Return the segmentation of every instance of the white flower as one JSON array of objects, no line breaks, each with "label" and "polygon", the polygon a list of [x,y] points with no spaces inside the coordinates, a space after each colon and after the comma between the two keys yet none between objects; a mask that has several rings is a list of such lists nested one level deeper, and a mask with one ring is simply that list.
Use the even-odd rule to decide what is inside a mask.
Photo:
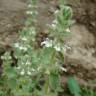
[{"label": "white flower", "polygon": [[63,50],[66,54],[67,50],[71,50],[72,48],[69,46],[65,44],[64,47],[62,47]]},{"label": "white flower", "polygon": [[29,3],[28,8],[36,8],[38,6],[30,4]]},{"label": "white flower", "polygon": [[57,20],[53,20],[53,24],[57,24],[59,22]]},{"label": "white flower", "polygon": [[24,69],[19,73],[22,75],[26,74],[25,73]]},{"label": "white flower", "polygon": [[19,43],[15,43],[14,47],[15,45],[15,47],[20,49],[21,50],[27,51],[27,48],[22,46],[21,47]]},{"label": "white flower", "polygon": [[34,73],[35,69],[34,68],[31,69]]},{"label": "white flower", "polygon": [[18,70],[22,68],[20,67],[19,65],[16,69]]},{"label": "white flower", "polygon": [[53,43],[53,41],[48,38],[46,38],[46,40],[42,42],[41,41],[41,46],[44,45],[46,46],[44,47],[52,47]]},{"label": "white flower", "polygon": [[30,75],[31,75],[31,73],[28,69],[27,74]]},{"label": "white flower", "polygon": [[15,42],[14,47],[18,48],[20,46],[19,43],[16,43]]},{"label": "white flower", "polygon": [[31,11],[27,11],[26,14],[31,15],[34,13]]},{"label": "white flower", "polygon": [[54,28],[56,28],[56,24],[52,23],[51,27],[52,26]]},{"label": "white flower", "polygon": [[30,65],[31,64],[27,59],[26,65]]},{"label": "white flower", "polygon": [[28,6],[29,8],[33,6],[31,5],[30,3]]},{"label": "white flower", "polygon": [[27,51],[27,48],[25,47],[22,49],[25,51]]},{"label": "white flower", "polygon": [[33,43],[35,40],[35,38],[32,38]]},{"label": "white flower", "polygon": [[32,29],[31,34],[36,35],[36,33],[34,29],[33,31]]},{"label": "white flower", "polygon": [[1,56],[1,59],[5,60],[4,59],[6,60],[9,59],[9,60],[12,59],[11,56]]},{"label": "white flower", "polygon": [[62,48],[64,53],[67,51],[66,47],[64,47]]},{"label": "white flower", "polygon": [[25,37],[21,38],[23,41],[26,41],[27,39],[28,38]]},{"label": "white flower", "polygon": [[49,72],[51,71],[47,70],[46,69],[45,74],[49,74],[48,75],[51,73]]},{"label": "white flower", "polygon": [[61,50],[60,46],[59,45],[55,45],[54,48],[55,50],[60,52]]},{"label": "white flower", "polygon": [[41,71],[39,70],[43,67],[39,66],[37,69],[37,71]]},{"label": "white flower", "polygon": [[65,48],[71,50],[71,47],[67,45],[64,45]]},{"label": "white flower", "polygon": [[19,49],[22,50],[27,51],[27,48],[22,46],[20,46]]},{"label": "white flower", "polygon": [[61,66],[60,68],[62,71],[67,72],[67,69]]},{"label": "white flower", "polygon": [[31,15],[35,14],[38,15],[38,12],[36,11],[27,11],[26,14]]},{"label": "white flower", "polygon": [[68,32],[71,32],[69,28],[68,28],[64,31]]},{"label": "white flower", "polygon": [[60,11],[58,10],[56,10],[55,13],[56,14]]},{"label": "white flower", "polygon": [[59,22],[57,20],[53,20],[53,22],[51,26],[54,28],[56,28],[56,24]]},{"label": "white flower", "polygon": [[60,44],[58,44],[54,46],[54,49],[59,52],[61,51],[61,49]]}]

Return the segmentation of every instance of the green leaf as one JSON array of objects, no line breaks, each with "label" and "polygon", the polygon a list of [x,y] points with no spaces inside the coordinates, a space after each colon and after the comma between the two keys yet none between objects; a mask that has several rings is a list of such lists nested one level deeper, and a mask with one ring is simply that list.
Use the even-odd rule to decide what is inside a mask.
[{"label": "green leaf", "polygon": [[0,91],[0,96],[5,96],[4,92],[2,91]]},{"label": "green leaf", "polygon": [[8,86],[12,89],[16,89],[17,83],[16,79],[15,78],[13,79],[8,79],[7,82]]},{"label": "green leaf", "polygon": [[51,61],[53,52],[54,52],[53,48],[43,48],[42,52],[41,53],[41,62],[46,65],[49,65]]},{"label": "green leaf", "polygon": [[49,83],[53,91],[54,89],[55,91],[59,89],[60,87],[60,81],[59,74],[57,73],[51,73],[49,79]]},{"label": "green leaf", "polygon": [[17,75],[17,73],[15,69],[10,67],[11,68],[8,68],[4,71],[6,71],[6,76],[7,74],[8,78],[15,78]]},{"label": "green leaf", "polygon": [[82,96],[80,95],[81,91],[81,90],[77,82],[74,77],[69,77],[68,80],[68,85],[69,91],[72,92],[70,93],[75,95],[73,96]]}]

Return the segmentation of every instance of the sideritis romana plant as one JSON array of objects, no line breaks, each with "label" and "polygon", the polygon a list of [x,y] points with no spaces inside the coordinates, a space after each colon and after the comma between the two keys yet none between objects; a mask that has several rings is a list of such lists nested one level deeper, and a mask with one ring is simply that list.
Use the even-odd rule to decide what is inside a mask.
[{"label": "sideritis romana plant", "polygon": [[42,48],[37,48],[35,47],[36,41],[36,36],[37,34],[36,29],[34,25],[36,15],[38,14],[36,10],[36,9],[38,6],[36,5],[38,1],[36,0],[29,0],[28,5],[28,11],[26,12],[28,16],[28,18],[25,23],[25,26],[21,32],[20,31],[19,37],[20,37],[18,41],[14,44],[13,43],[14,53],[15,57],[18,59],[17,66],[11,67],[12,59],[10,56],[10,52],[6,52],[2,58],[4,60],[3,69],[2,80],[3,80],[1,89],[0,93],[1,91],[2,96],[58,96],[58,93],[62,91],[60,80],[60,71],[66,71],[68,70],[62,67],[62,66],[64,58],[65,47],[64,46],[64,36],[65,38],[66,34],[69,34],[70,19],[72,15],[72,12],[70,8],[64,4],[64,0],[60,0],[60,6],[59,4],[60,9],[56,10],[54,13],[55,20],[53,20],[52,25],[49,26],[49,34],[47,38],[42,42],[40,42]]}]

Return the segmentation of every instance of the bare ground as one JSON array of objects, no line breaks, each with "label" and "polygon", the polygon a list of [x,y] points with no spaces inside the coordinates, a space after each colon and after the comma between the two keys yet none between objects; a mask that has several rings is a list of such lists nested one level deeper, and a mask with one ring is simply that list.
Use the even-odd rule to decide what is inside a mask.
[{"label": "bare ground", "polygon": [[11,43],[17,36],[18,30],[20,30],[24,24],[25,17],[24,13],[25,14],[26,7],[26,3],[25,3],[20,0],[0,0],[0,42],[1,46],[3,43],[4,45],[8,43]]}]

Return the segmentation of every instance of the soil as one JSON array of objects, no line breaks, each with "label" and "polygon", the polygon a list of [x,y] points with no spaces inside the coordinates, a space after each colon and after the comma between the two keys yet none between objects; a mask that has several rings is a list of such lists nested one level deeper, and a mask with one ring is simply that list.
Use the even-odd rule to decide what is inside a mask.
[{"label": "soil", "polygon": [[[90,85],[89,82],[96,81],[96,31],[96,0],[66,0],[66,4],[70,6],[73,10],[73,18],[72,18],[75,22],[70,28],[72,34],[67,38],[65,38],[66,45],[70,46],[71,49],[66,51],[65,56],[64,67],[66,67],[68,71],[67,74],[68,76],[73,74],[74,75],[75,75],[77,79],[81,84],[82,85],[90,86],[94,87],[93,86],[90,82]],[[26,0],[0,0],[0,53],[1,51],[1,50],[5,49],[6,45],[10,45],[9,46],[18,39],[18,31],[22,29],[24,25],[24,21],[26,20],[26,12],[27,4]],[[53,19],[54,19],[53,15],[54,11],[58,8],[58,0],[39,0],[37,11],[38,9],[38,14],[36,26],[38,30],[38,32],[46,32],[48,27],[46,26],[49,24],[51,24]],[[62,77],[61,79],[63,83],[66,81],[66,73],[63,73]],[[94,84],[95,88],[96,88],[96,87]]]},{"label": "soil", "polygon": [[20,0],[0,0],[0,45],[4,45],[9,44],[16,39],[18,31],[19,30],[21,29],[24,24],[25,17],[24,13],[25,14],[26,7],[26,3]]}]

